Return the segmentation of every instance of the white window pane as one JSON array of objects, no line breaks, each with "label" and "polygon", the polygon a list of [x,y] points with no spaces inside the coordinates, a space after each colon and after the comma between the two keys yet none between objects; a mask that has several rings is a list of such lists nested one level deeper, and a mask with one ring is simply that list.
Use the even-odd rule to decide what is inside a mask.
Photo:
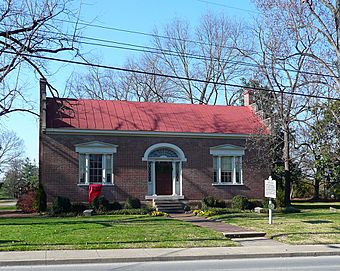
[{"label": "white window pane", "polygon": [[106,169],[107,171],[111,171],[112,167],[112,155],[106,155]]},{"label": "white window pane", "polygon": [[236,175],[236,183],[241,183],[241,174],[242,166],[241,157],[235,157],[235,161]]},{"label": "white window pane", "polygon": [[85,183],[85,178],[86,174],[85,176],[86,170],[86,155],[84,154],[79,154],[79,183]]},{"label": "white window pane", "polygon": [[222,171],[232,171],[232,157],[222,157],[221,160],[221,167]]},{"label": "white window pane", "polygon": [[214,182],[218,182],[218,157],[213,157],[213,180]]},{"label": "white window pane", "polygon": [[100,154],[90,154],[89,157],[90,161],[89,166],[89,182],[92,183],[102,183],[102,173],[103,169],[102,164],[102,155]]}]

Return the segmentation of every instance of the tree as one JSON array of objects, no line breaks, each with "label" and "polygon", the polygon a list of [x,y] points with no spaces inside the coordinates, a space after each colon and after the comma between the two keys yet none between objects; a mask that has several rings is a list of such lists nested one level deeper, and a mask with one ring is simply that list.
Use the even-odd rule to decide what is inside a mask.
[{"label": "tree", "polygon": [[[69,0],[29,0],[25,1],[3,0],[0,5],[0,92],[0,117],[7,114],[20,111],[34,113],[29,105],[26,94],[19,84],[22,71],[27,68],[32,70],[37,73],[39,77],[45,78],[46,64],[43,60],[38,58],[45,54],[55,54],[64,51],[75,50],[76,28],[65,28],[64,20],[75,17],[71,10],[68,9]],[[56,90],[49,84],[52,94],[57,95]]]},{"label": "tree", "polygon": [[[203,15],[198,26],[193,31],[187,22],[183,20],[176,19],[166,25],[161,35],[159,35],[159,29],[155,30],[153,42],[154,46],[161,52],[160,57],[160,61],[163,69],[163,73],[168,74],[174,77],[169,79],[178,92],[181,93],[180,97],[191,103],[208,104],[215,104],[221,99],[227,105],[232,105],[238,102],[239,98],[238,93],[234,91],[230,91],[227,86],[219,83],[226,83],[230,82],[240,74],[240,65],[238,61],[242,58],[241,54],[237,51],[237,46],[246,46],[242,39],[242,35],[245,30],[242,25],[228,18],[221,14],[217,15],[210,13]],[[200,83],[189,79],[176,79],[179,77],[201,79]]]},{"label": "tree", "polygon": [[[310,116],[309,112],[309,108],[313,100],[308,95],[318,95],[322,90],[321,86],[326,82],[317,74],[304,72],[309,69],[317,68],[319,65],[307,57],[317,41],[313,39],[306,40],[304,43],[300,43],[300,36],[291,30],[291,25],[296,26],[304,23],[304,19],[297,15],[300,10],[286,8],[282,1],[276,1],[272,5],[267,1],[255,1],[264,11],[261,20],[254,29],[255,42],[257,45],[257,53],[249,54],[249,52],[243,52],[243,54],[255,63],[256,68],[252,70],[254,78],[266,85],[272,90],[274,106],[275,123],[279,126],[276,130],[276,135],[282,143],[282,151],[281,160],[284,166],[284,174],[285,206],[290,205],[291,188],[292,180],[292,165],[298,164],[295,147],[301,145],[298,127],[304,125]],[[299,94],[299,92],[308,96],[304,97],[293,94]],[[278,9],[279,4],[283,5]]]},{"label": "tree", "polygon": [[[132,72],[114,72],[110,70],[104,70],[104,71],[91,66],[85,74],[75,72],[70,77],[67,83],[68,96],[78,98],[102,99],[123,100],[151,102],[155,101],[160,102],[167,102],[171,101],[177,97],[175,92],[167,78],[149,74],[139,74]],[[128,59],[125,68],[131,70],[138,70],[153,73],[160,73],[158,65],[159,59],[156,55],[148,54],[144,54],[136,60],[132,59]]]},{"label": "tree", "polygon": [[12,161],[9,168],[6,172],[4,178],[4,183],[3,187],[6,194],[10,197],[14,197],[16,198],[30,190],[37,190],[39,185],[38,176],[38,168],[33,161],[32,163],[28,157],[24,160],[18,159]]},{"label": "tree", "polygon": [[2,173],[7,167],[9,165],[14,161],[18,159],[19,159],[23,152],[24,147],[23,149],[24,144],[22,139],[19,138],[15,133],[16,132],[5,130],[0,130],[0,173]]},{"label": "tree", "polygon": [[[313,65],[305,66],[305,71],[319,74],[320,81],[311,80],[310,84],[321,84],[325,86],[324,91],[327,96],[339,96],[340,92],[340,4],[340,0],[321,0],[317,1],[309,0],[300,0],[302,1],[290,0],[269,1],[261,0],[254,0],[259,9],[263,12],[265,16],[273,18],[275,20],[281,20],[285,22],[285,26],[291,33],[291,35],[296,37],[295,51],[290,53],[282,52],[286,57],[305,57],[309,63],[313,63]],[[340,116],[333,113],[338,124],[340,124]],[[306,46],[311,48],[305,51]]]},{"label": "tree", "polygon": [[[227,105],[239,104],[240,92],[231,89],[223,83],[233,82],[240,74],[244,75],[244,70],[241,71],[239,61],[242,57],[236,46],[244,46],[248,43],[243,43],[243,25],[222,15],[208,14],[202,16],[199,26],[191,29],[186,21],[177,19],[173,20],[161,30],[155,29],[151,44],[154,46],[150,48],[151,52],[145,52],[138,58],[128,59],[125,69],[143,71],[150,74],[144,74],[132,72],[101,72],[97,69],[90,68],[86,75],[76,74],[76,80],[70,79],[68,89],[71,96],[80,97],[93,97],[101,99],[118,99],[144,101],[171,102],[176,101],[203,104],[210,104],[223,103]],[[165,75],[159,77],[157,74]],[[195,81],[190,79],[199,79]]]},{"label": "tree", "polygon": [[314,186],[314,199],[319,199],[320,193],[320,186],[323,185],[324,189],[324,197],[329,198],[332,194],[336,194],[335,191],[340,188],[340,126],[338,125],[333,113],[340,114],[340,102],[334,102],[315,107],[313,112],[316,116],[316,121],[312,124],[309,135],[309,143],[307,146],[311,151],[313,157],[311,166],[315,169]]}]

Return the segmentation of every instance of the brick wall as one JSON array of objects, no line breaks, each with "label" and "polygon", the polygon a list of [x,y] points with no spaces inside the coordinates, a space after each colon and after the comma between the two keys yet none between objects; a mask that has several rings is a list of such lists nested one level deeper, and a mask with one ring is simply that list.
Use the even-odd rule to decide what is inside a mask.
[{"label": "brick wall", "polygon": [[204,196],[211,195],[225,200],[230,199],[235,195],[241,194],[251,198],[263,198],[263,184],[269,173],[265,170],[258,170],[251,162],[256,154],[246,149],[243,161],[243,186],[212,186],[213,166],[213,160],[209,152],[211,147],[226,144],[245,146],[245,140],[237,139],[209,138],[151,137],[139,136],[106,136],[72,135],[50,135],[42,134],[42,141],[43,149],[41,179],[48,197],[48,202],[58,195],[68,197],[73,201],[87,201],[87,186],[78,186],[78,156],[74,149],[76,144],[94,141],[100,141],[118,145],[114,167],[114,186],[103,187],[103,194],[110,200],[124,201],[130,195],[144,200],[147,193],[147,162],[142,161],[145,150],[152,145],[158,143],[171,143],[182,149],[188,161],[183,163],[183,194],[186,200],[201,200]]}]

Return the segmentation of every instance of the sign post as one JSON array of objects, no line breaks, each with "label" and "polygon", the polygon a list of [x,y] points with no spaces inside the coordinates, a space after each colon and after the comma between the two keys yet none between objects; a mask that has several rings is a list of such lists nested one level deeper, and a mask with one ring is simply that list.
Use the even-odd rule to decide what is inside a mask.
[{"label": "sign post", "polygon": [[271,178],[273,177],[269,176],[270,177],[266,180],[265,181],[265,197],[269,198],[269,202],[268,206],[269,210],[269,224],[272,224],[272,211],[274,208],[275,207],[273,203],[272,202],[272,198],[276,199],[276,181]]}]

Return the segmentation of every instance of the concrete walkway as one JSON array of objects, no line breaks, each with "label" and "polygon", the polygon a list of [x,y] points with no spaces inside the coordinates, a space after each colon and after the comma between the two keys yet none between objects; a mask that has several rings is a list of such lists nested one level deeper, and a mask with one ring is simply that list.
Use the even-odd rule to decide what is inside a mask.
[{"label": "concrete walkway", "polygon": [[179,220],[192,223],[193,224],[202,227],[208,228],[222,233],[225,237],[232,238],[252,238],[261,237],[265,236],[266,233],[262,232],[257,232],[237,226],[228,224],[221,221],[211,220],[204,217],[200,217],[192,215],[193,214],[187,213],[189,214],[171,214],[170,217]]},{"label": "concrete walkway", "polygon": [[36,265],[53,264],[70,264],[93,263],[141,262],[158,261],[204,260],[213,259],[232,259],[282,257],[323,256],[340,256],[340,244],[332,245],[301,245],[291,246],[286,245],[280,246],[264,246],[260,248],[252,246],[242,247],[216,247],[194,248],[164,248],[142,249],[124,249],[92,250],[62,250],[40,251],[32,251],[0,252],[0,266]]}]

